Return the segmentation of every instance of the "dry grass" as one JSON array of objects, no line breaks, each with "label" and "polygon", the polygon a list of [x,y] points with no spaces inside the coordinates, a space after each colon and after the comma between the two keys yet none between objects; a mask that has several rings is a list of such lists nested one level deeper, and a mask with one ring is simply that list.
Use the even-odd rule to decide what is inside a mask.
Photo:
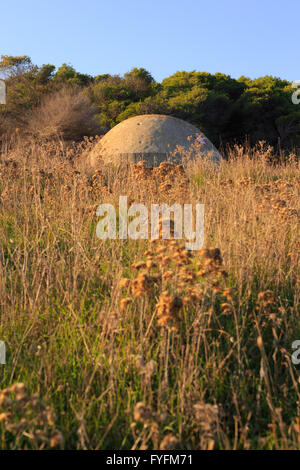
[{"label": "dry grass", "polygon": [[[168,164],[152,171],[137,165],[124,173],[113,167],[104,167],[91,176],[80,170],[80,155],[89,142],[67,150],[60,141],[56,144],[20,144],[11,152],[3,153],[0,166],[0,337],[7,345],[7,364],[0,367],[2,396],[6,397],[15,383],[24,383],[32,419],[25,409],[10,402],[9,416],[0,414],[1,448],[47,448],[59,446],[69,449],[181,448],[186,449],[275,449],[300,448],[300,390],[299,367],[291,363],[292,341],[300,339],[299,316],[299,255],[300,167],[294,157],[275,166],[270,163],[270,149],[262,147],[247,153],[240,147],[235,148],[217,170],[206,162],[195,162],[185,170]],[[176,241],[155,242],[124,240],[101,241],[97,238],[95,209],[100,202],[118,203],[119,195],[127,195],[130,202],[205,203],[205,249],[190,256]],[[37,412],[30,404],[38,392],[44,405]],[[24,423],[12,431],[7,423]],[[50,423],[44,418],[46,409],[51,415]]]}]

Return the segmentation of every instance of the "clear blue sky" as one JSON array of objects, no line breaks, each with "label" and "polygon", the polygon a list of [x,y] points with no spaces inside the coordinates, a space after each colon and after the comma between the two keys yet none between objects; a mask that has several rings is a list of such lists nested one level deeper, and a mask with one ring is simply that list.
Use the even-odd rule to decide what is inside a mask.
[{"label": "clear blue sky", "polygon": [[58,66],[65,62],[72,65],[80,72],[94,75],[106,73],[122,75],[134,67],[144,67],[159,81],[179,70],[193,70],[225,73],[237,78],[243,74],[252,78],[269,74],[292,81],[300,79],[300,0],[217,0],[213,1],[195,0],[10,0],[0,3],[1,12],[0,33],[0,55],[29,55],[35,64],[51,63]]}]

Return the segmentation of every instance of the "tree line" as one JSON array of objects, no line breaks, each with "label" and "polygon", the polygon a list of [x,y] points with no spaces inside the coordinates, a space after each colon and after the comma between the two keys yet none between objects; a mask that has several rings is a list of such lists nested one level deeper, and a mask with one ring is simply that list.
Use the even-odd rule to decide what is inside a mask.
[{"label": "tree line", "polygon": [[[0,62],[0,77],[5,79],[7,92],[6,105],[0,107],[0,136],[17,128],[25,128],[40,107],[48,105],[56,95],[56,104],[51,103],[54,117],[56,106],[60,107],[59,94],[62,89],[76,105],[69,107],[71,114],[77,110],[77,116],[84,107],[89,107],[90,112],[83,113],[86,119],[87,115],[93,116],[93,125],[83,127],[85,132],[102,134],[123,120],[139,114],[166,114],[181,118],[199,127],[216,145],[245,141],[246,136],[252,144],[263,140],[276,147],[291,148],[300,146],[300,106],[294,105],[291,98],[294,91],[292,83],[277,77],[269,76],[253,79],[243,76],[237,79],[221,73],[211,74],[206,72],[190,71],[179,71],[157,83],[149,72],[143,68],[134,68],[123,76],[105,74],[93,76],[77,72],[71,65],[65,64],[58,68],[50,64],[40,66],[34,65],[28,56],[19,57],[2,55]],[[72,120],[72,116],[61,115],[60,119],[64,121],[64,128],[68,127],[68,119]],[[70,134],[73,139],[81,138],[79,130],[80,126],[75,126],[77,130]],[[82,99],[75,99],[79,94]]]}]

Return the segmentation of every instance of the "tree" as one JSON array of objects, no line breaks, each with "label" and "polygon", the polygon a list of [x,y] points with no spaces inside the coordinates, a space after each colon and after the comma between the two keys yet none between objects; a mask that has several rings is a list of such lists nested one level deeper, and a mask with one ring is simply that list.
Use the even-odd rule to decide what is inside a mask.
[{"label": "tree", "polygon": [[90,75],[78,73],[72,66],[65,63],[60,67],[59,67],[55,75],[54,76],[54,80],[59,83],[68,84],[72,85],[85,86],[92,82],[94,80],[93,79]]},{"label": "tree", "polygon": [[13,56],[1,55],[0,66],[0,73],[4,78],[8,78],[14,76],[18,76],[23,75],[27,72],[31,71],[34,67],[31,60],[28,56]]},{"label": "tree", "polygon": [[186,120],[199,127],[217,146],[221,138],[224,144],[244,140],[246,136],[250,137],[253,144],[260,140],[264,140],[275,147],[280,139],[285,148],[300,144],[300,112],[291,100],[293,90],[290,82],[277,77],[267,76],[253,79],[243,76],[236,80],[226,74],[191,71],[178,71],[158,84],[146,69],[135,67],[123,76],[107,74],[92,76],[77,72],[73,66],[64,63],[55,72],[55,65],[45,64],[40,67],[33,64],[28,56],[1,56],[0,65],[0,76],[5,77],[7,92],[7,105],[0,110],[1,133],[5,127],[24,127],[29,114],[44,101],[45,97],[66,87],[72,90],[80,89],[96,109],[98,122],[103,130],[108,130],[119,122],[129,117],[140,114],[169,114]]},{"label": "tree", "polygon": [[133,68],[132,70],[124,74],[125,79],[128,79],[133,78],[138,79],[146,83],[150,84],[154,82],[154,78],[151,75],[146,69],[142,68]]}]

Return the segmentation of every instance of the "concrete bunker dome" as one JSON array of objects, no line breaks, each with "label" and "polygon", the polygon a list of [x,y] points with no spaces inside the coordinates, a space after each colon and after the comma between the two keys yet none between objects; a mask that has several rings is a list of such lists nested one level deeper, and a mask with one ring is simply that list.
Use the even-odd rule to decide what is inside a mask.
[{"label": "concrete bunker dome", "polygon": [[183,120],[171,116],[151,114],[135,116],[123,121],[111,129],[92,149],[89,156],[89,162],[92,167],[96,168],[101,160],[105,163],[121,164],[124,163],[136,163],[140,161],[144,161],[148,167],[153,167],[158,166],[161,162],[168,161],[175,163],[181,163],[183,154],[189,155],[190,158],[194,158],[198,155],[206,156],[215,162],[220,162],[221,155],[209,140],[198,128]]}]

